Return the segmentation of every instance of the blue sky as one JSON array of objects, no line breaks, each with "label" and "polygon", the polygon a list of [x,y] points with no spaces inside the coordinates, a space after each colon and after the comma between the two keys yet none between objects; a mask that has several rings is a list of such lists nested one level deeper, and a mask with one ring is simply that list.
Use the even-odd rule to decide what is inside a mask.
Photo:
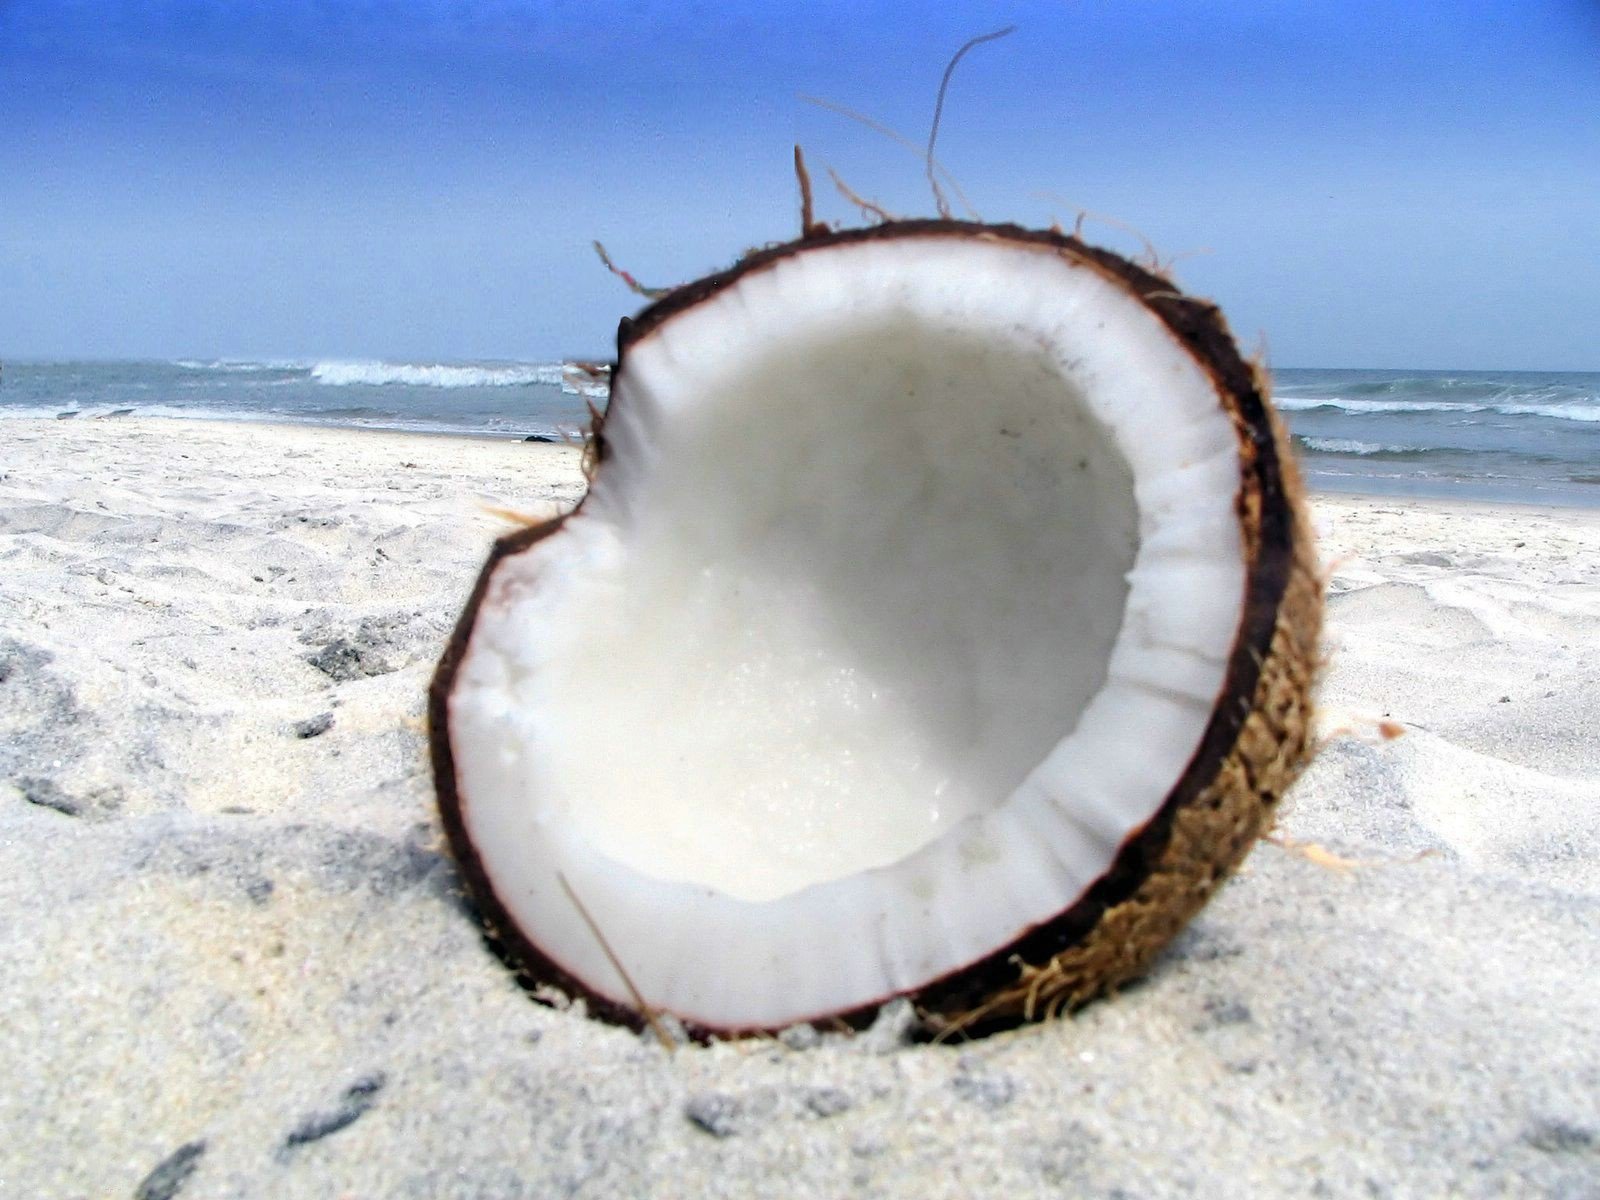
[{"label": "blue sky", "polygon": [[[1015,22],[1017,33],[969,54],[952,84],[939,150],[985,218],[1043,225],[1086,208],[1135,225],[1177,263],[1179,281],[1222,301],[1247,349],[1264,338],[1279,365],[1600,369],[1600,4],[1592,0],[1460,0],[1350,3],[1146,0],[990,4],[562,2],[374,0],[0,0],[0,357],[382,356],[420,361],[608,354],[617,319],[638,304],[593,259],[594,237],[647,283],[683,282],[797,228],[790,146],[802,142],[818,175],[830,163],[860,192],[907,216],[932,211],[918,158],[900,145],[798,98],[818,94],[922,139],[945,60],[968,36]],[[1090,222],[1089,234],[1120,249],[1138,248],[1118,226]],[[830,195],[821,216],[854,217]]]}]

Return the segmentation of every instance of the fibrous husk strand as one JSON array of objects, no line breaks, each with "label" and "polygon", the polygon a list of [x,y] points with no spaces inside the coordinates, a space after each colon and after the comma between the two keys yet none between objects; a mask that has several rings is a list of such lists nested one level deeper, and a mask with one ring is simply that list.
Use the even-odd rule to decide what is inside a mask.
[{"label": "fibrous husk strand", "polygon": [[961,46],[947,63],[937,94],[935,107],[924,157],[926,176],[933,193],[938,213],[941,218],[949,219],[953,215],[940,187],[935,168],[934,152],[941,121],[945,99],[954,70],[963,57],[976,46],[1003,38],[1015,31],[1016,26],[1009,26],[990,33],[973,37]]}]

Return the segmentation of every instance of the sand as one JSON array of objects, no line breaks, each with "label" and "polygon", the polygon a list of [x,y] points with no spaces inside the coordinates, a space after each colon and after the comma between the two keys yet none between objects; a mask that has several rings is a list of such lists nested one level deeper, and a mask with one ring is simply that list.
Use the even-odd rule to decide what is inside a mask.
[{"label": "sand", "polygon": [[908,1045],[892,1012],[864,1037],[810,1036],[679,1050],[530,1001],[479,940],[438,837],[421,716],[431,667],[500,519],[487,506],[544,512],[581,492],[574,451],[519,442],[127,419],[0,425],[0,1197],[34,1197],[1061,1196],[1600,1196],[1600,514],[1339,497],[1316,501],[1332,573],[1332,663],[1324,691],[1326,748],[1286,810],[1282,846],[1266,845],[1142,983],[1074,1018],[961,1046]]}]

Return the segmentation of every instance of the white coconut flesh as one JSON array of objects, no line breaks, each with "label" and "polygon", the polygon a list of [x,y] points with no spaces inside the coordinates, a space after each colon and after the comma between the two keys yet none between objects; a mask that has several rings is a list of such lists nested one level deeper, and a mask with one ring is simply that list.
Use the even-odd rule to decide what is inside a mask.
[{"label": "white coconut flesh", "polygon": [[624,350],[604,431],[610,452],[581,508],[555,533],[501,560],[485,592],[449,697],[448,720],[462,823],[504,913],[540,952],[595,993],[629,1009],[644,1004],[712,1029],[770,1028],[866,1006],[956,972],[1073,905],[1157,812],[1196,751],[1219,697],[1240,622],[1246,575],[1238,513],[1239,440],[1212,378],[1159,319],[1110,274],[1054,246],[932,234],[817,246],[774,260],[655,326]]}]

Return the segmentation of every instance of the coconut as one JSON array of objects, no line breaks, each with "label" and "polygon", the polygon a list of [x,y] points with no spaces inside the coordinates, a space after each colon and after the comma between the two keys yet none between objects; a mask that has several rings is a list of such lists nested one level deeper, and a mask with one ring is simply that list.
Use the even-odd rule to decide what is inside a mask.
[{"label": "coconut", "polygon": [[496,542],[432,684],[432,747],[442,818],[464,878],[506,956],[531,979],[585,999],[594,1014],[637,1026],[669,1013],[699,1036],[740,1034],[838,1018],[859,1025],[892,997],[909,997],[929,1028],[945,1031],[1027,1019],[1079,1004],[1143,971],[1249,851],[1305,758],[1322,595],[1298,478],[1261,374],[1242,360],[1215,305],[1179,293],[1170,280],[1059,232],[938,219],[807,234],[670,293],[620,326],[609,404],[593,432],[589,493],[572,513]]}]

